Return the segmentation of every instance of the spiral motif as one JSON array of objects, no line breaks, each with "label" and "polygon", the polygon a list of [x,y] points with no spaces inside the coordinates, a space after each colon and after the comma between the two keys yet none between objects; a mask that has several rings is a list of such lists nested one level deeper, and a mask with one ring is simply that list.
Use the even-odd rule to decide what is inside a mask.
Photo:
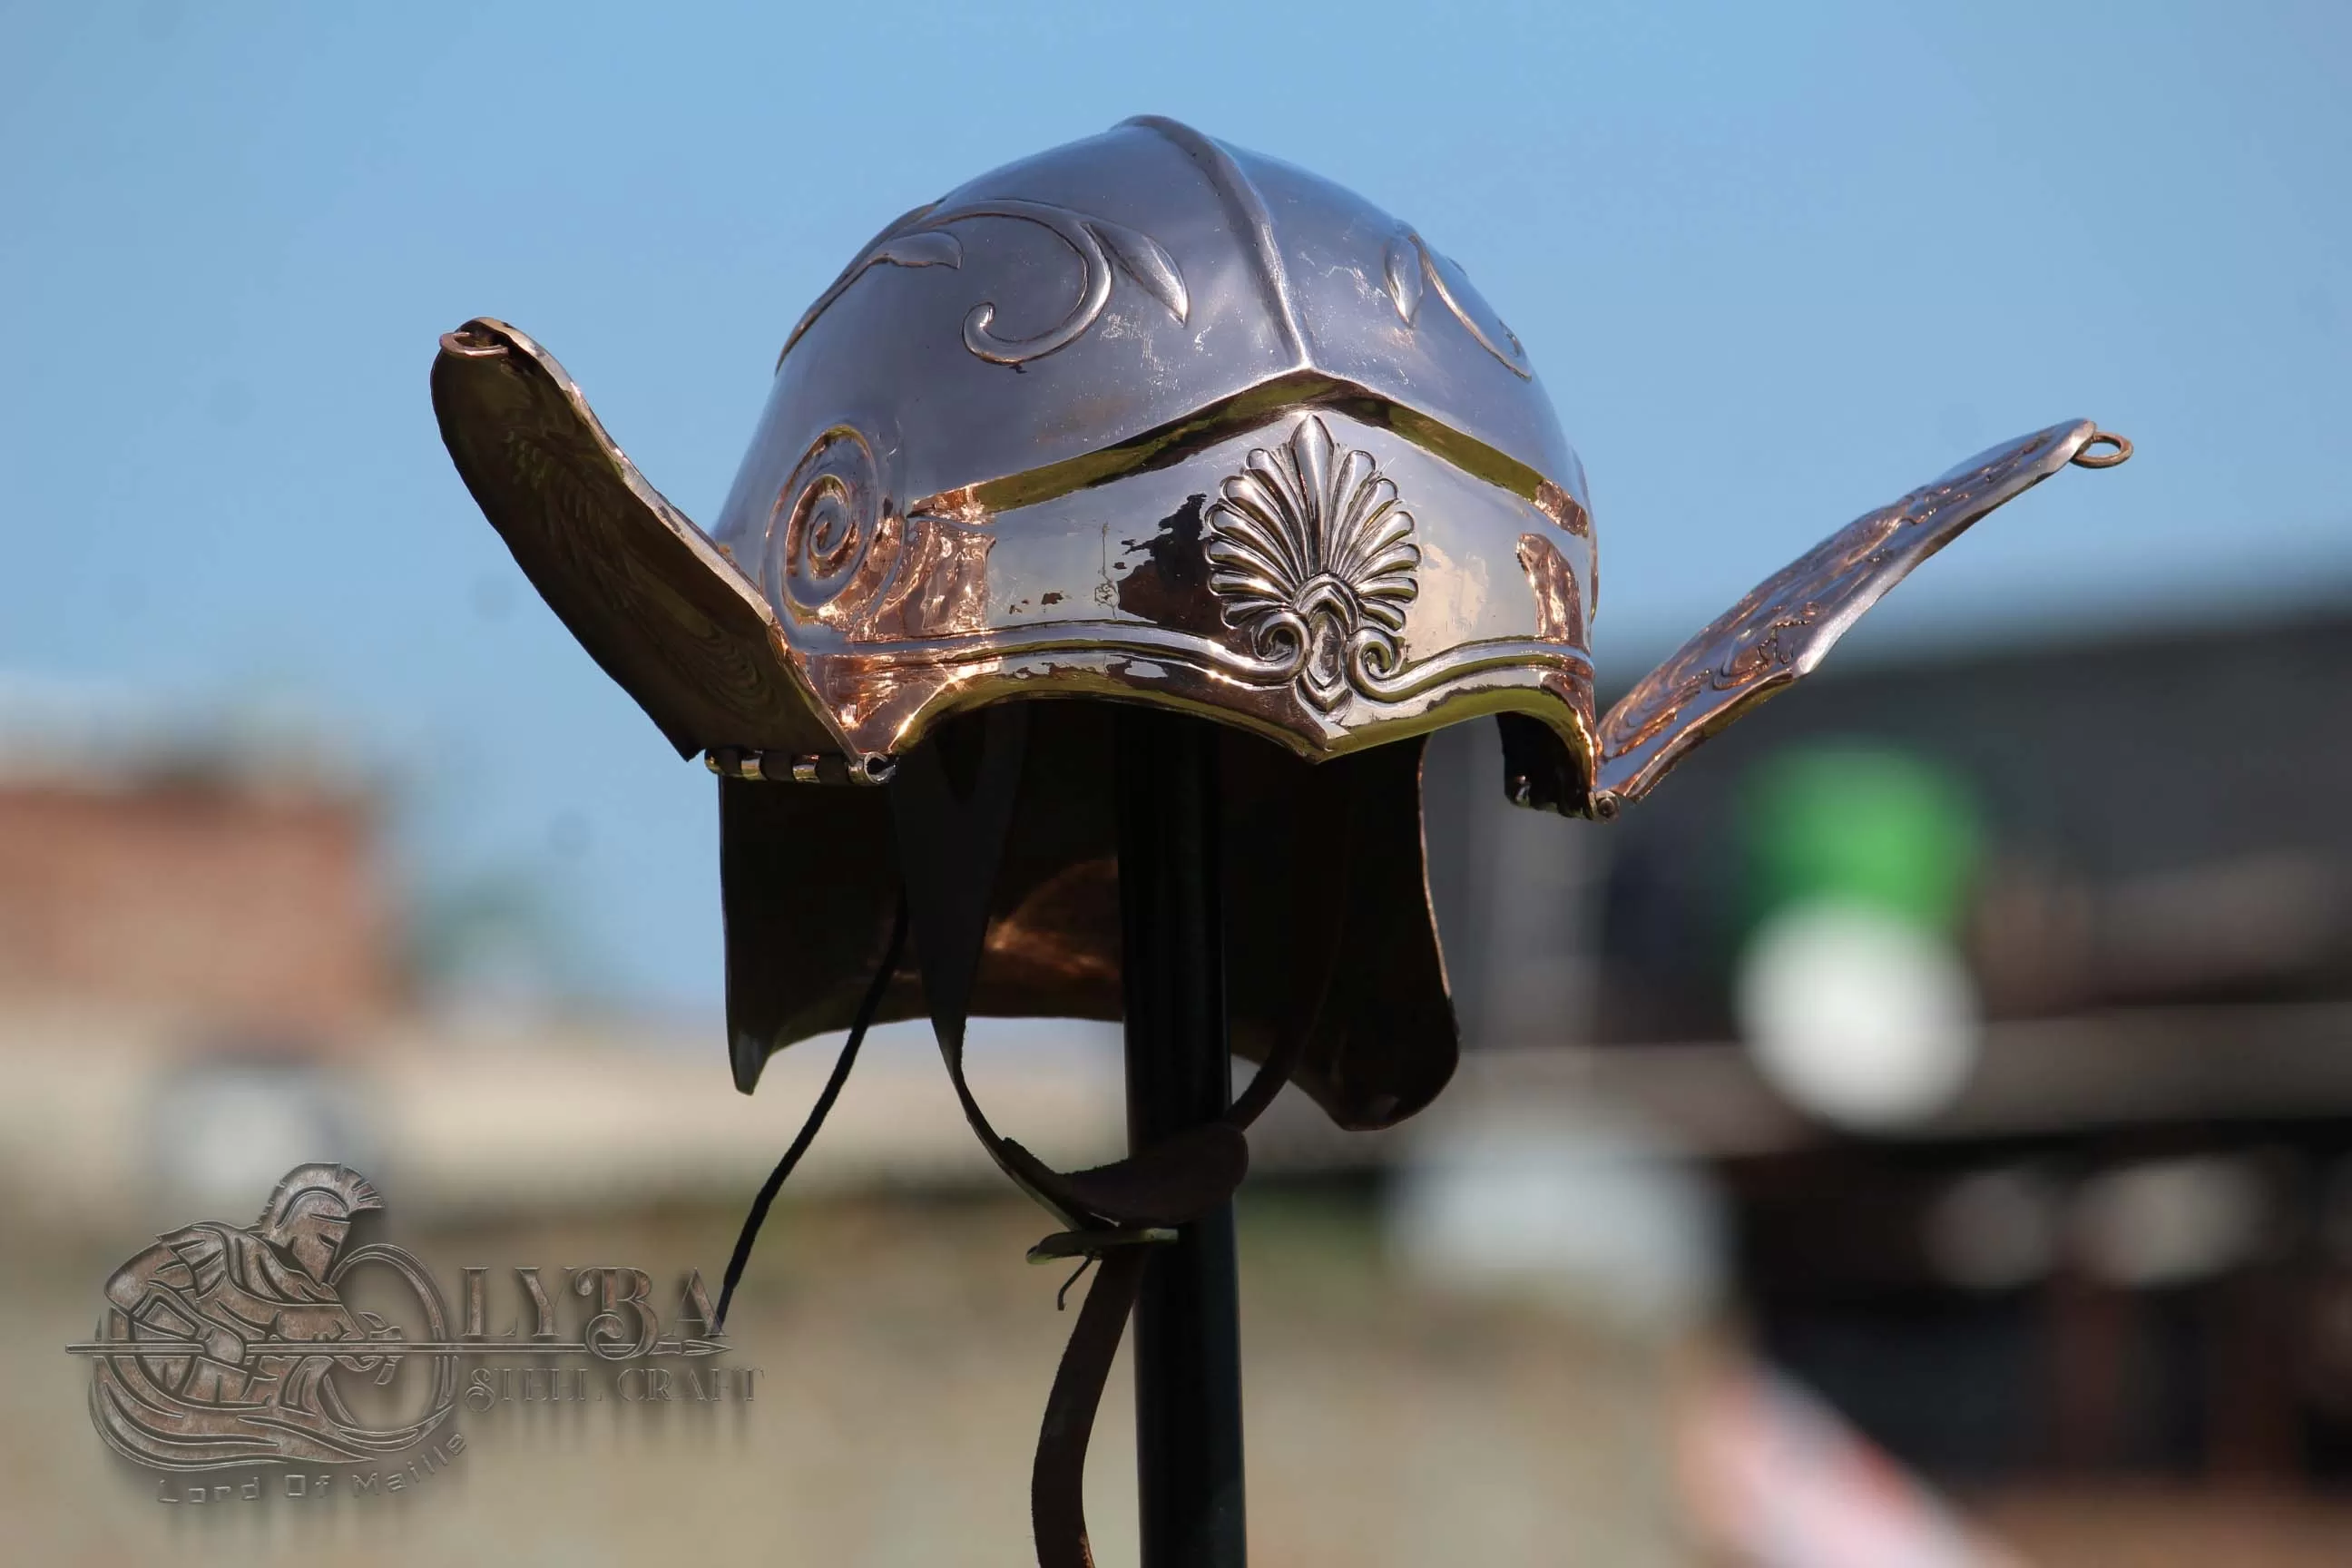
[{"label": "spiral motif", "polygon": [[1251,637],[1252,651],[1260,658],[1269,661],[1277,667],[1272,673],[1278,679],[1287,679],[1306,664],[1315,635],[1307,620],[1294,610],[1282,607],[1260,617]]},{"label": "spiral motif", "polygon": [[861,433],[846,426],[827,430],[806,452],[782,489],[767,531],[761,584],[779,613],[803,621],[816,616],[855,584],[886,523],[887,500],[873,447]]},{"label": "spiral motif", "polygon": [[1348,675],[1358,688],[1374,696],[1388,696],[1385,688],[1394,681],[1402,667],[1398,639],[1383,628],[1373,625],[1358,627],[1349,637],[1346,649]]}]

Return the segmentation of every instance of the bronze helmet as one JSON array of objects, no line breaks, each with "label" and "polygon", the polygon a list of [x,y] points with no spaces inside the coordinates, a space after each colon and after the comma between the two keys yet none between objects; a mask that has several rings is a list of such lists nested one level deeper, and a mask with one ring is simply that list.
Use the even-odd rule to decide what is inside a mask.
[{"label": "bronze helmet", "polygon": [[[2120,462],[2128,446],[2076,420],[1994,449],[1843,531],[1758,588],[1595,721],[1587,626],[1596,598],[1594,538],[1582,473],[1517,336],[1416,228],[1306,171],[1147,117],[985,174],[893,222],[859,251],[792,331],[750,449],[713,531],[699,530],[641,478],[554,360],[518,330],[481,318],[446,336],[432,381],[443,436],[468,487],[552,609],[684,754],[704,752],[720,777],[730,1043],[737,1084],[748,1091],[772,1050],[849,1022],[865,976],[886,950],[901,877],[883,785],[914,749],[1018,698],[1154,703],[1222,721],[1233,854],[1225,865],[1234,1048],[1262,1061],[1278,1035],[1299,1035],[1294,1077],[1343,1126],[1386,1126],[1427,1104],[1453,1071],[1456,1040],[1422,862],[1418,741],[1435,727],[1488,715],[1503,726],[1507,791],[1520,804],[1607,818],[1712,731],[1809,670],[1876,596],[1978,517],[2069,463]],[[1108,736],[1101,702],[1022,702],[1028,739],[970,1005],[982,1015],[1118,1017],[1115,830],[1099,773]],[[912,960],[888,984],[884,1017],[924,1011]]]}]

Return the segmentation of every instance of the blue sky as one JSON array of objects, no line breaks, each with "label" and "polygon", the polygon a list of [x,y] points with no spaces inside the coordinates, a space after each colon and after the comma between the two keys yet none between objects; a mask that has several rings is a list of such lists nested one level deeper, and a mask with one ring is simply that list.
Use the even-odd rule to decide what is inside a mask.
[{"label": "blue sky", "polygon": [[889,217],[993,164],[1152,111],[1318,170],[1410,219],[1465,266],[1530,349],[1591,474],[1605,561],[1598,651],[1621,679],[1822,533],[1997,439],[2081,415],[2130,434],[2141,455],[2113,474],[2065,476],[1977,531],[1899,592],[1856,638],[1872,647],[2352,591],[2351,392],[2352,9],[2338,5],[919,5],[714,7],[16,5],[0,14],[0,462],[7,478],[0,673],[111,681],[189,704],[261,698],[307,712],[329,742],[386,779],[418,887],[512,874],[551,889],[598,984],[631,1005],[709,1008],[719,991],[712,786],[698,765],[680,764],[538,604],[453,475],[434,432],[425,380],[436,333],[478,312],[510,319],[559,353],[646,472],[692,516],[716,513],[788,327],[856,247]]}]

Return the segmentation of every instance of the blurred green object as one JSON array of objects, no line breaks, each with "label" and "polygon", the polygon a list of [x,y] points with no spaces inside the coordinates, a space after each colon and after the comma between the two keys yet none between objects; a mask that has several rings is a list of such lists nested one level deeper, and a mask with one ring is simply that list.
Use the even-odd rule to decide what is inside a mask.
[{"label": "blurred green object", "polygon": [[1950,934],[1962,919],[1983,843],[1976,805],[1964,780],[1952,771],[1917,754],[1864,743],[1812,745],[1782,752],[1758,767],[1743,789],[1742,828],[1746,861],[1743,936],[1782,910],[1819,900],[1860,904],[1894,913],[1929,933]]}]

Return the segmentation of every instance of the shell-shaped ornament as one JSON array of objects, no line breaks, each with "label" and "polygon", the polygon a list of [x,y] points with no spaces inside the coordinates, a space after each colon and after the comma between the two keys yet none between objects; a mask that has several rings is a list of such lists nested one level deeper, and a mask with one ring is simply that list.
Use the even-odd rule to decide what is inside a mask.
[{"label": "shell-shaped ornament", "polygon": [[1241,473],[1226,478],[1206,520],[1210,584],[1226,625],[1245,634],[1271,679],[1291,679],[1308,704],[1328,714],[1396,670],[1406,608],[1417,596],[1421,552],[1414,542],[1415,521],[1370,453],[1337,445],[1320,416],[1307,415],[1281,447],[1251,449]]}]

